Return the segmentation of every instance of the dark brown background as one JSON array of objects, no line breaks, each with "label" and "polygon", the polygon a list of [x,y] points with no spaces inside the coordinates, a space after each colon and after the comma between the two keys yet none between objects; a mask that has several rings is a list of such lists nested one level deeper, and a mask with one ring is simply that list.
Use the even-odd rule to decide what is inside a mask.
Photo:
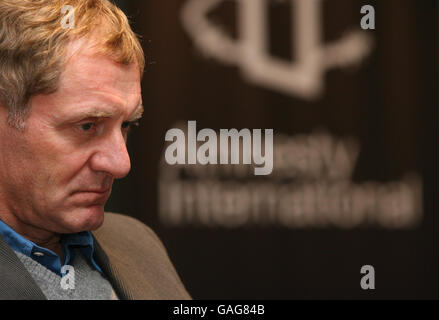
[{"label": "dark brown background", "polygon": [[[141,125],[130,138],[129,145],[132,161],[132,171],[128,177],[116,183],[106,210],[121,212],[139,219],[152,227],[162,239],[188,291],[197,299],[273,298],[284,299],[310,298],[433,298],[439,295],[439,240],[437,146],[437,72],[438,2],[433,0],[324,0],[324,29],[325,41],[337,40],[349,26],[358,26],[361,18],[360,9],[363,4],[374,5],[376,12],[376,30],[372,31],[376,47],[371,56],[357,69],[335,69],[325,73],[327,87],[323,97],[313,102],[281,94],[244,81],[237,67],[226,66],[200,54],[182,28],[179,13],[184,0],[117,1],[131,19],[135,31],[141,35],[148,64],[143,82],[143,100],[146,111]],[[164,227],[158,219],[158,165],[163,151],[165,133],[178,121],[197,120],[197,128],[274,128],[275,132],[289,134],[309,133],[315,127],[324,126],[333,134],[355,136],[361,143],[361,151],[354,174],[354,180],[359,182],[369,180],[384,182],[400,179],[406,172],[412,171],[422,175],[424,183],[424,218],[420,227],[409,231],[394,231],[377,228],[359,228],[348,231],[336,229],[289,229],[280,227],[224,229],[193,227]],[[270,31],[273,54],[287,58],[292,57],[288,21],[284,5],[272,3],[269,15],[273,23]],[[213,21],[230,26],[229,33],[237,34],[233,27],[236,7],[233,1],[227,1],[212,16]],[[376,272],[376,291],[363,291],[360,287],[360,267],[366,264],[374,265]]]}]

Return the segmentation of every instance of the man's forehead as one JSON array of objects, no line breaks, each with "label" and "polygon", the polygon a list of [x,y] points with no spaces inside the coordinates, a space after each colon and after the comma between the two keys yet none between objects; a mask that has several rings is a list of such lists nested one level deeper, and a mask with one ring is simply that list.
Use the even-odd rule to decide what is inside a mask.
[{"label": "man's forehead", "polygon": [[132,82],[136,82],[140,85],[140,76],[137,63],[135,62],[130,65],[122,65],[112,60],[111,57],[101,54],[96,46],[97,41],[92,38],[81,38],[69,42],[66,49],[66,60],[65,67],[61,75],[61,82],[79,82],[79,84],[93,88],[105,85],[119,88],[124,91],[128,90],[132,90],[133,86]]},{"label": "man's forehead", "polygon": [[72,122],[90,117],[110,117],[114,118],[121,117],[126,120],[136,120],[141,117],[143,110],[140,87],[140,81],[137,70],[125,71],[119,71],[125,69],[113,63],[109,59],[93,57],[89,57],[84,59],[80,58],[76,61],[70,61],[74,65],[67,65],[65,71],[61,77],[60,85],[57,91],[48,95],[40,95],[33,98],[33,110],[42,115],[46,114],[49,117],[55,119],[59,123],[68,122]]},{"label": "man's forehead", "polygon": [[82,54],[69,61],[61,75],[61,86],[71,86],[84,87],[84,89],[100,89],[104,87],[116,89],[128,94],[136,94],[140,89],[140,76],[138,73],[137,65],[133,64],[128,66],[119,64],[104,56],[90,56]]},{"label": "man's forehead", "polygon": [[140,114],[142,101],[141,96],[140,77],[136,63],[128,66],[116,63],[108,57],[102,55],[96,54],[96,51],[82,44],[78,42],[70,44],[69,54],[63,71],[60,78],[60,84],[58,90],[54,93],[58,105],[65,103],[67,106],[74,105],[76,110],[71,111],[92,112],[97,113],[97,107],[105,107],[106,112],[112,112],[113,107],[128,113],[135,112]]}]

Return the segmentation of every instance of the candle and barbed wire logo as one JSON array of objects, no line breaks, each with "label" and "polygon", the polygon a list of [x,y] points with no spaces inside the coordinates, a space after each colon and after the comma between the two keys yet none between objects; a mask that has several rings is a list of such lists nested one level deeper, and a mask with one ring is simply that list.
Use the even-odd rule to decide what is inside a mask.
[{"label": "candle and barbed wire logo", "polygon": [[211,19],[211,13],[227,0],[187,0],[183,5],[181,11],[181,20],[183,28],[195,46],[204,56],[213,58],[223,64],[236,66],[240,69],[244,79],[255,84],[300,98],[312,101],[321,97],[325,91],[326,83],[325,75],[329,70],[348,67],[352,65],[358,65],[370,55],[374,47],[374,38],[363,29],[374,29],[374,12],[370,12],[371,6],[366,6],[360,10],[366,14],[361,22],[362,30],[346,26],[346,32],[338,39],[328,42],[324,41],[325,25],[323,19],[325,7],[324,0],[298,0],[276,1],[278,5],[285,5],[285,10],[290,11],[290,23],[285,20],[284,26],[286,35],[289,31],[294,36],[285,41],[291,42],[294,59],[285,59],[273,55],[270,48],[271,27],[272,23],[267,12],[270,0],[234,0],[238,11],[236,24],[242,27],[236,40],[225,31],[229,26],[219,25]]}]

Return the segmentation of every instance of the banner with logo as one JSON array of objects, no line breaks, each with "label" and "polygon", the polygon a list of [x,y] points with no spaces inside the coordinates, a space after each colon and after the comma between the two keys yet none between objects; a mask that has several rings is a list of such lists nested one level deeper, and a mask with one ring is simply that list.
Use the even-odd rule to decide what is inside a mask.
[{"label": "banner with logo", "polygon": [[199,299],[404,298],[433,298],[439,291],[438,208],[438,107],[437,103],[438,67],[438,2],[430,0],[167,0],[163,1],[126,1],[120,5],[130,16],[135,30],[141,37],[147,60],[147,66],[142,85],[145,111],[140,127],[135,129],[128,140],[133,169],[127,178],[116,183],[107,210],[121,212],[136,217],[152,227],[161,237],[177,270],[191,295]]}]

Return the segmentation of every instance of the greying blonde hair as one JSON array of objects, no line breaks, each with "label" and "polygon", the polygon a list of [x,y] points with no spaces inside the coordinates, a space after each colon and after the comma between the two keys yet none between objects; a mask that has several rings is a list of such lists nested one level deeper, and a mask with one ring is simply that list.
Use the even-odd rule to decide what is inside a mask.
[{"label": "greying blonde hair", "polygon": [[[66,46],[70,41],[89,36],[98,30],[100,36],[97,44],[98,52],[107,55],[116,62],[127,65],[137,62],[142,77],[145,64],[145,60],[143,51],[138,39],[131,29],[127,18],[123,12],[108,0],[0,0],[0,101],[8,110],[8,123],[19,129],[23,129],[30,98],[37,94],[50,94],[57,90],[66,59]],[[71,29],[62,25],[63,19],[66,15],[61,13],[61,9],[67,5],[72,6],[74,10],[75,26]]]}]

